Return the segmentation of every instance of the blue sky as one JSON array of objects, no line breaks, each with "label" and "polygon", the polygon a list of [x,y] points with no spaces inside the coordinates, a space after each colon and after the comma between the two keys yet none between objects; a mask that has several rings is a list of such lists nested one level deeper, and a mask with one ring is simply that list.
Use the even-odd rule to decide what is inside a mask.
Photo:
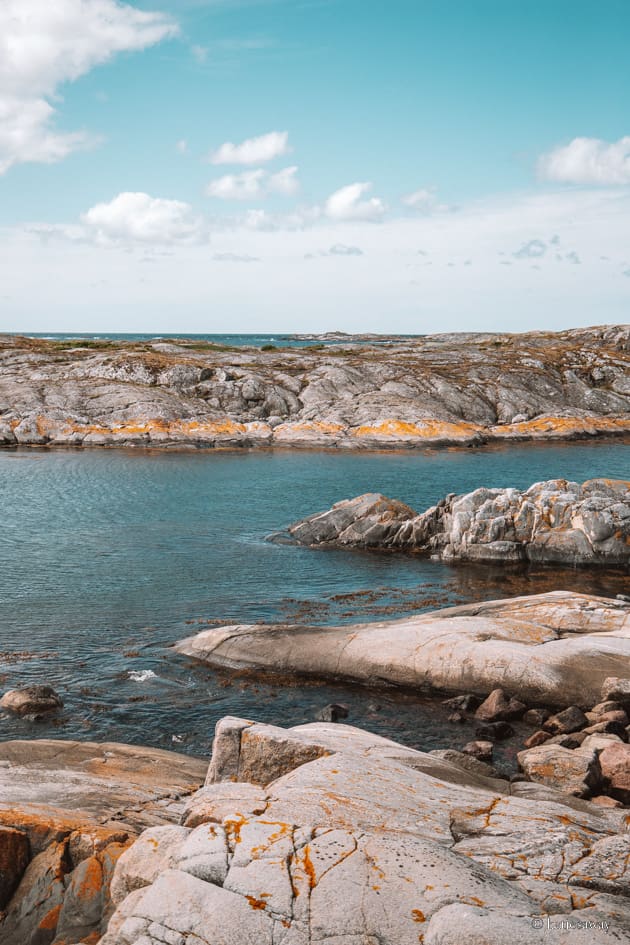
[{"label": "blue sky", "polygon": [[630,5],[624,0],[536,0],[525,5],[496,0],[396,0],[388,4],[366,0],[146,0],[131,5],[110,0],[56,0],[52,13],[46,0],[6,0],[0,10],[0,123],[0,329],[11,330],[358,330],[523,329],[625,321],[630,294],[630,120],[628,116]]}]

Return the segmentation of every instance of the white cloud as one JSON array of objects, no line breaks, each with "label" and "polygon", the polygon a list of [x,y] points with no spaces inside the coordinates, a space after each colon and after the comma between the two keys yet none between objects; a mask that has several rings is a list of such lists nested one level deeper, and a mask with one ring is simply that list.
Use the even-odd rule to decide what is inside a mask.
[{"label": "white cloud", "polygon": [[299,181],[297,180],[298,166],[289,166],[270,176],[267,185],[269,191],[281,194],[287,196],[295,195],[299,190]]},{"label": "white cloud", "polygon": [[76,149],[91,145],[97,139],[83,131],[61,132],[54,127],[55,108],[50,102],[59,102],[59,89],[63,83],[76,80],[95,66],[106,62],[119,52],[141,50],[177,33],[177,26],[171,18],[162,13],[142,11],[115,0],[3,0],[0,4],[0,173],[5,173],[12,165],[24,162],[52,163],[60,160]]},{"label": "white cloud", "polygon": [[574,138],[568,145],[557,148],[540,158],[538,164],[539,176],[546,180],[574,184],[618,185],[630,184],[630,136],[625,136],[614,142],[610,143],[600,139],[583,137]]},{"label": "white cloud", "polygon": [[188,143],[186,139],[182,139],[176,142],[176,149],[181,155],[187,154],[188,150]]},{"label": "white cloud", "polygon": [[206,195],[212,197],[224,200],[245,200],[258,199],[265,195],[263,183],[267,173],[261,169],[235,174],[226,175],[209,182],[205,190]]},{"label": "white cloud", "polygon": [[205,189],[206,195],[212,197],[225,200],[258,200],[266,198],[271,192],[287,196],[294,195],[299,189],[299,183],[297,179],[298,166],[290,166],[272,175],[264,169],[249,170],[238,174],[225,175],[209,182]]},{"label": "white cloud", "polygon": [[544,256],[547,251],[547,244],[543,241],[539,239],[531,239],[525,243],[516,251],[512,255],[516,258],[520,259],[531,258],[539,258]]},{"label": "white cloud", "polygon": [[289,153],[288,132],[273,131],[263,135],[248,139],[238,144],[230,142],[225,142],[214,152],[210,156],[210,163],[217,165],[228,164],[234,164],[247,165],[265,163],[285,154]]},{"label": "white cloud", "polygon": [[368,221],[375,222],[382,219],[386,211],[386,205],[379,197],[371,197],[367,199],[360,199],[373,188],[371,182],[357,182],[341,188],[329,196],[325,204],[325,213],[330,219],[338,221]]},{"label": "white cloud", "polygon": [[[61,323],[70,330],[128,330],[162,332],[222,331],[221,320],[229,310],[232,330],[257,332],[264,324],[277,331],[424,331],[548,329],[626,320],[630,298],[630,259],[627,254],[630,213],[630,189],[611,190],[567,190],[481,201],[461,206],[457,214],[407,215],[385,219],[377,227],[371,221],[337,222],[324,216],[300,228],[296,219],[255,211],[219,228],[213,220],[211,248],[204,237],[178,239],[166,248],[176,252],[162,265],[141,265],[139,246],[154,253],[165,248],[155,243],[135,243],[136,252],[129,254],[130,239],[109,237],[107,252],[99,247],[98,227],[83,224],[64,233],[48,227],[40,234],[32,228],[0,228],[0,251],[3,261],[3,292],[14,300],[4,305],[2,319],[5,330],[53,330]],[[518,261],[511,254],[532,239],[536,233],[549,247],[544,257]],[[361,247],[365,257],[331,256],[318,262],[304,256],[337,245]],[[550,235],[560,233],[564,263],[556,263]],[[228,255],[258,257],[260,261],[249,265]],[[578,254],[581,266],[564,259],[569,252]],[[46,284],[46,307],[41,306],[41,284]],[[126,230],[119,222],[114,232]]]},{"label": "white cloud", "polygon": [[194,242],[200,238],[202,231],[201,221],[195,216],[189,204],[180,201],[154,197],[142,192],[123,192],[108,203],[99,203],[87,211],[81,218],[87,232],[95,241],[103,243],[122,242],[161,243]]}]

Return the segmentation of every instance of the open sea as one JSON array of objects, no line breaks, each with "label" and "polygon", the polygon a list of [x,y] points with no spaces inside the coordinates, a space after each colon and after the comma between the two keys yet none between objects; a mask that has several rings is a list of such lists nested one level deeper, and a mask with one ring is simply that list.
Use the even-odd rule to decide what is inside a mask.
[{"label": "open sea", "polygon": [[[173,653],[171,644],[214,623],[281,621],[324,624],[399,616],[456,603],[564,587],[613,595],[630,589],[628,573],[547,569],[521,570],[448,565],[418,557],[303,548],[269,543],[264,537],[299,518],[366,491],[380,491],[422,510],[449,492],[463,493],[482,485],[523,487],[554,476],[582,480],[598,476],[630,479],[630,444],[618,441],[546,446],[528,445],[465,450],[371,453],[265,451],[169,452],[130,450],[0,450],[0,691],[30,683],[52,683],[66,703],[61,714],[39,724],[0,714],[0,738],[78,738],[148,744],[198,754],[208,753],[216,720],[227,713],[285,725],[312,721],[318,709],[332,700],[349,705],[349,721],[421,748],[444,747],[454,740],[442,706],[417,693],[375,692],[356,687],[289,680],[261,680],[213,670]],[[457,737],[465,743],[472,735],[464,730]]]}]

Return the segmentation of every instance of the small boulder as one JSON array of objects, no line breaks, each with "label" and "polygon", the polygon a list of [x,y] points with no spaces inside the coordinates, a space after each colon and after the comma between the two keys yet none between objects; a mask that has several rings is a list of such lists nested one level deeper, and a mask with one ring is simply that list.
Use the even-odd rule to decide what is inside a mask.
[{"label": "small boulder", "polygon": [[606,721],[597,723],[589,726],[582,731],[587,735],[596,734],[609,734],[618,736],[621,741],[626,742],[628,738],[627,728],[620,723],[615,721]]},{"label": "small boulder", "polygon": [[532,748],[544,743],[551,739],[552,736],[542,730],[538,730],[526,739],[524,743],[525,748]]},{"label": "small boulder", "polygon": [[478,708],[482,700],[476,694],[464,694],[444,700],[442,704],[447,707],[457,711],[466,712],[473,712]]},{"label": "small boulder", "polygon": [[600,753],[599,760],[603,777],[608,786],[608,790],[611,795],[626,804],[630,803],[630,745],[622,743],[613,742]]},{"label": "small boulder", "polygon": [[462,724],[466,722],[464,715],[460,712],[453,712],[448,716],[447,720],[452,723],[457,723]]},{"label": "small boulder", "polygon": [[610,700],[620,703],[624,706],[630,705],[630,678],[613,677],[609,677],[604,680],[601,692],[601,698],[603,702]]},{"label": "small boulder", "polygon": [[527,711],[523,716],[523,721],[533,726],[540,728],[549,717],[551,713],[547,709],[541,708],[535,708]]},{"label": "small boulder", "polygon": [[591,798],[591,803],[595,804],[601,807],[608,808],[619,808],[623,807],[621,802],[613,798],[606,795],[598,795],[598,796]]},{"label": "small boulder", "polygon": [[601,771],[597,752],[593,750],[569,749],[556,745],[545,744],[517,753],[519,766],[531,781],[536,781],[570,795],[587,798],[599,787],[601,780]]},{"label": "small boulder", "polygon": [[7,711],[22,717],[29,715],[38,715],[56,710],[63,707],[63,703],[60,697],[52,687],[47,685],[32,685],[7,691],[0,701],[0,707]]},{"label": "small boulder", "polygon": [[567,734],[556,735],[549,738],[547,744],[555,744],[568,749],[575,749],[581,746],[581,744],[587,739],[587,733],[585,729],[584,731]]},{"label": "small boulder", "polygon": [[477,759],[482,762],[491,763],[493,755],[493,743],[490,741],[476,740],[468,743],[462,748],[462,753]]},{"label": "small boulder", "polygon": [[450,749],[431,750],[429,754],[450,762],[458,767],[471,773],[495,779],[499,777],[497,771],[488,763],[469,753]]},{"label": "small boulder", "polygon": [[616,722],[620,724],[625,728],[630,722],[628,716],[622,708],[621,710],[612,710],[603,713],[597,716],[597,723],[608,722]]},{"label": "small boulder", "polygon": [[486,721],[490,722],[499,721],[506,721],[512,719],[519,718],[523,715],[527,708],[525,704],[515,699],[508,699],[505,692],[499,688],[492,691],[490,694],[478,708],[475,713],[475,717],[481,721]]},{"label": "small boulder", "polygon": [[582,743],[582,746],[586,749],[593,749],[601,751],[610,746],[611,743],[621,743],[619,738],[617,736],[610,734],[589,734]]},{"label": "small boulder", "polygon": [[543,728],[553,735],[560,734],[569,734],[577,731],[588,725],[588,720],[580,708],[576,706],[571,706],[566,709],[552,716],[544,723]]},{"label": "small boulder", "polygon": [[514,730],[510,724],[504,721],[497,721],[477,726],[475,730],[475,737],[483,741],[499,741],[504,740],[510,737],[514,734]]},{"label": "small boulder", "polygon": [[[591,713],[599,716],[608,712],[622,710],[623,706],[618,702],[609,700],[607,701],[598,703],[591,709]],[[586,713],[588,718],[589,713]]]},{"label": "small boulder", "polygon": [[337,722],[341,719],[346,719],[349,714],[349,710],[347,706],[343,704],[328,704],[316,713],[315,717],[317,721],[326,722]]}]

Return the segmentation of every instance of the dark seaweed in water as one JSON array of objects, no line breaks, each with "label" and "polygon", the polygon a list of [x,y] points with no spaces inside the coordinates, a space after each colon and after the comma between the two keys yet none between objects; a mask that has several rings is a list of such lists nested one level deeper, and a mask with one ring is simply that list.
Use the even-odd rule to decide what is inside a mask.
[{"label": "dark seaweed in water", "polygon": [[215,721],[229,713],[285,725],[313,720],[318,709],[330,702],[344,702],[351,708],[348,721],[420,748],[459,746],[472,737],[473,726],[447,723],[447,710],[417,693],[381,692],[295,680],[260,680],[217,673],[173,654],[169,645],[211,623],[281,621],[323,624],[394,617],[469,601],[568,587],[610,596],[627,591],[627,574],[549,569],[521,570],[458,566],[412,557],[311,550],[265,543],[264,536],[289,522],[364,491],[381,491],[422,510],[448,492],[465,492],[482,485],[525,487],[535,480],[564,476],[580,480],[602,475],[626,479],[630,468],[630,446],[620,442],[462,451],[366,454],[280,452],[166,453],[126,451],[0,452],[0,492],[4,514],[0,536],[0,690],[40,681],[55,686],[64,698],[64,711],[39,725],[0,715],[0,737],[75,737],[151,744],[194,753],[208,753]]}]

